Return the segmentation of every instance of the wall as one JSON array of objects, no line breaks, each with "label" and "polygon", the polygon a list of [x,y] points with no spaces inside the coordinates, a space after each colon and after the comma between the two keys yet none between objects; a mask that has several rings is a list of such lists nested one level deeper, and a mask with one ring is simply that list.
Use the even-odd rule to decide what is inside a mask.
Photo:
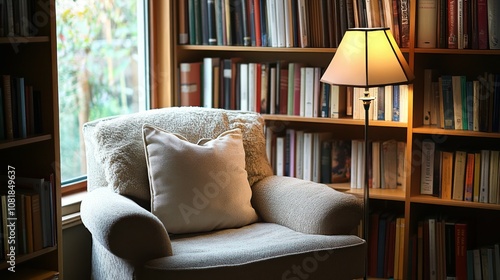
[{"label": "wall", "polygon": [[63,273],[64,279],[77,280],[86,280],[90,279],[91,263],[91,236],[88,230],[81,224],[64,229],[63,230]]}]

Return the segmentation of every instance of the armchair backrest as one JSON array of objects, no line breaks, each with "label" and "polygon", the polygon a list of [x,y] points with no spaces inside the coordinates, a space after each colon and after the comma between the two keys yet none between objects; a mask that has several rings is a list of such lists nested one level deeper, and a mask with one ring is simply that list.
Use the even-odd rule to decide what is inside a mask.
[{"label": "armchair backrest", "polygon": [[83,130],[86,151],[88,188],[89,191],[101,187],[109,187],[118,193],[131,198],[143,206],[148,207],[150,199],[150,193],[145,154],[141,131],[143,124],[149,124],[157,126],[171,132],[183,135],[191,142],[195,143],[202,138],[214,138],[226,130],[240,128],[243,134],[243,143],[245,151],[246,167],[249,182],[251,186],[260,179],[272,175],[272,169],[267,158],[264,131],[264,120],[258,113],[196,107],[172,107],[147,111],[122,116],[105,118],[89,122],[84,125]]}]

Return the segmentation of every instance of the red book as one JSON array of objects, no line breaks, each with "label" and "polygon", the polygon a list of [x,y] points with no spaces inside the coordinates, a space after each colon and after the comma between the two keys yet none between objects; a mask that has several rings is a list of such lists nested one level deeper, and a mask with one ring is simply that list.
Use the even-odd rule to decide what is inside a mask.
[{"label": "red book", "polygon": [[477,27],[478,45],[479,49],[488,49],[488,19],[487,4],[487,0],[477,0]]},{"label": "red book", "polygon": [[255,38],[256,46],[262,46],[261,21],[260,20],[261,15],[260,0],[250,0],[253,1],[254,17]]},{"label": "red book", "polygon": [[288,99],[288,69],[284,68],[280,69],[280,79],[279,84],[280,82],[279,91],[279,114],[283,114],[286,115],[287,113]]},{"label": "red book", "polygon": [[475,153],[467,153],[466,164],[465,185],[464,196],[464,200],[467,201],[473,201],[473,196],[474,176],[475,157]]},{"label": "red book", "polygon": [[447,40],[448,44],[447,45],[449,49],[454,49],[458,48],[457,40],[458,38],[458,28],[457,7],[457,1],[459,0],[448,0],[447,10],[448,12],[448,22],[447,20],[448,25],[447,32],[448,32],[447,36]]},{"label": "red book", "polygon": [[190,63],[180,63],[180,106],[200,106],[201,100],[201,62],[194,62]]},{"label": "red book", "polygon": [[455,267],[456,271],[455,280],[466,280],[467,278],[467,224],[463,223],[456,223],[455,226]]}]

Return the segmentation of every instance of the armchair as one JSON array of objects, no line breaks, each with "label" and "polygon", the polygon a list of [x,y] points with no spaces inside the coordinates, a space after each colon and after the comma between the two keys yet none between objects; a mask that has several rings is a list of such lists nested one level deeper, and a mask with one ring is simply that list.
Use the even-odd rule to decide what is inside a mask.
[{"label": "armchair", "polygon": [[[81,216],[84,224],[92,234],[92,278],[97,279],[353,279],[364,276],[366,242],[353,234],[362,216],[362,204],[358,198],[332,189],[325,185],[289,177],[274,176],[266,155],[263,118],[257,113],[192,107],[173,107],[102,119],[87,123],[84,127],[88,172],[88,193],[81,205]],[[197,169],[209,168],[207,174],[212,174],[218,165],[230,171],[223,173],[225,182],[240,182],[217,189],[208,183],[204,185],[207,199],[195,198],[198,193],[193,185],[206,175]],[[193,202],[192,207],[184,209],[176,199],[185,195],[187,189],[191,195],[183,197]],[[242,143],[241,164],[235,161],[225,166],[221,162],[238,159],[238,143]],[[172,186],[184,183],[189,186],[183,189],[165,189],[165,185]],[[207,150],[211,153],[205,161],[199,159]]]}]

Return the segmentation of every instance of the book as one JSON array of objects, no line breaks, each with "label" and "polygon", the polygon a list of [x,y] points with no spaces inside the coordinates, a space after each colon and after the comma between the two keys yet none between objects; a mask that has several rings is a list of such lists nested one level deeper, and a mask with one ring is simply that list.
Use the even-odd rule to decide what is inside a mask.
[{"label": "book", "polygon": [[490,49],[500,49],[500,17],[499,19],[500,11],[500,2],[493,0],[487,0],[487,4],[488,36],[488,45]]},{"label": "book", "polygon": [[417,48],[436,48],[437,44],[436,40],[437,38],[437,4],[438,0],[419,0],[417,3]]},{"label": "book", "polygon": [[333,139],[331,142],[331,183],[340,183],[349,182],[351,178],[351,145],[350,141]]},{"label": "book", "polygon": [[458,223],[458,221],[455,225],[455,276],[457,280],[463,279],[467,279],[467,224],[463,223]]},{"label": "book", "polygon": [[477,20],[478,48],[481,49],[488,49],[489,45],[488,21],[488,14],[487,1],[489,0],[477,0]]},{"label": "book", "polygon": [[454,49],[458,48],[458,18],[457,7],[458,9],[457,2],[459,0],[447,0],[447,12],[448,10],[447,17],[447,48],[452,49]]},{"label": "book", "polygon": [[203,78],[202,82],[203,86],[201,104],[202,107],[212,108],[214,105],[214,97],[216,93],[214,91],[215,80],[214,79],[214,69],[220,69],[220,58],[216,57],[207,57],[203,59],[203,64],[202,68]]},{"label": "book", "polygon": [[480,168],[481,172],[480,177],[479,201],[479,202],[484,203],[488,203],[489,199],[489,189],[490,157],[490,151],[488,150],[481,150],[481,164]]},{"label": "book", "polygon": [[3,84],[2,82],[3,103],[4,105],[3,109],[5,125],[5,135],[7,139],[13,139],[14,137],[13,111],[12,102],[11,79],[10,75],[2,75]]},{"label": "book", "polygon": [[381,166],[382,179],[383,185],[382,183],[381,188],[390,189],[396,189],[397,187],[397,141],[393,139],[381,142],[381,146],[382,144],[381,151],[383,164]]},{"label": "book", "polygon": [[441,198],[450,200],[452,197],[453,170],[453,152],[447,151],[441,151],[442,158],[441,161]]},{"label": "book", "polygon": [[408,0],[400,0],[399,11],[400,34],[401,38],[401,43],[400,47],[405,48],[409,47],[410,35],[410,17],[409,19],[410,11],[409,12],[410,4]]},{"label": "book", "polygon": [[465,178],[466,164],[467,156],[467,152],[458,150],[455,152],[454,159],[453,182],[452,199],[461,201],[464,200]]},{"label": "book", "polygon": [[427,140],[422,141],[422,152],[421,163],[422,161],[421,170],[421,181],[420,194],[433,195],[433,186],[434,172],[435,150],[435,143],[431,140]]},{"label": "book", "polygon": [[188,1],[186,0],[180,0],[178,4],[179,26],[178,39],[178,43],[182,45],[184,44],[188,44],[189,42],[189,34],[188,30],[189,26],[188,20],[189,22],[188,13]]},{"label": "book", "polygon": [[441,94],[440,94],[442,101],[442,107],[441,107],[443,119],[443,128],[448,129],[455,129],[455,122],[454,103],[454,99],[452,81],[452,76],[448,75],[444,75],[438,78],[440,85],[440,90]]},{"label": "book", "polygon": [[496,150],[491,150],[490,153],[490,165],[489,178],[488,203],[495,204],[500,204],[500,202],[498,199],[499,190],[499,186],[500,180],[499,175],[500,163],[499,165],[500,155],[500,151]]},{"label": "book", "polygon": [[180,106],[201,106],[201,70],[202,62],[192,62],[190,63],[180,63],[179,70],[180,68]]},{"label": "book", "polygon": [[465,180],[464,197],[464,201],[473,201],[474,184],[475,166],[475,153],[471,152],[467,152],[466,163]]},{"label": "book", "polygon": [[462,76],[452,76],[452,86],[453,102],[454,124],[454,129],[459,130],[463,129],[463,121],[462,121],[464,116],[463,114],[462,93],[462,77],[466,78]]}]

